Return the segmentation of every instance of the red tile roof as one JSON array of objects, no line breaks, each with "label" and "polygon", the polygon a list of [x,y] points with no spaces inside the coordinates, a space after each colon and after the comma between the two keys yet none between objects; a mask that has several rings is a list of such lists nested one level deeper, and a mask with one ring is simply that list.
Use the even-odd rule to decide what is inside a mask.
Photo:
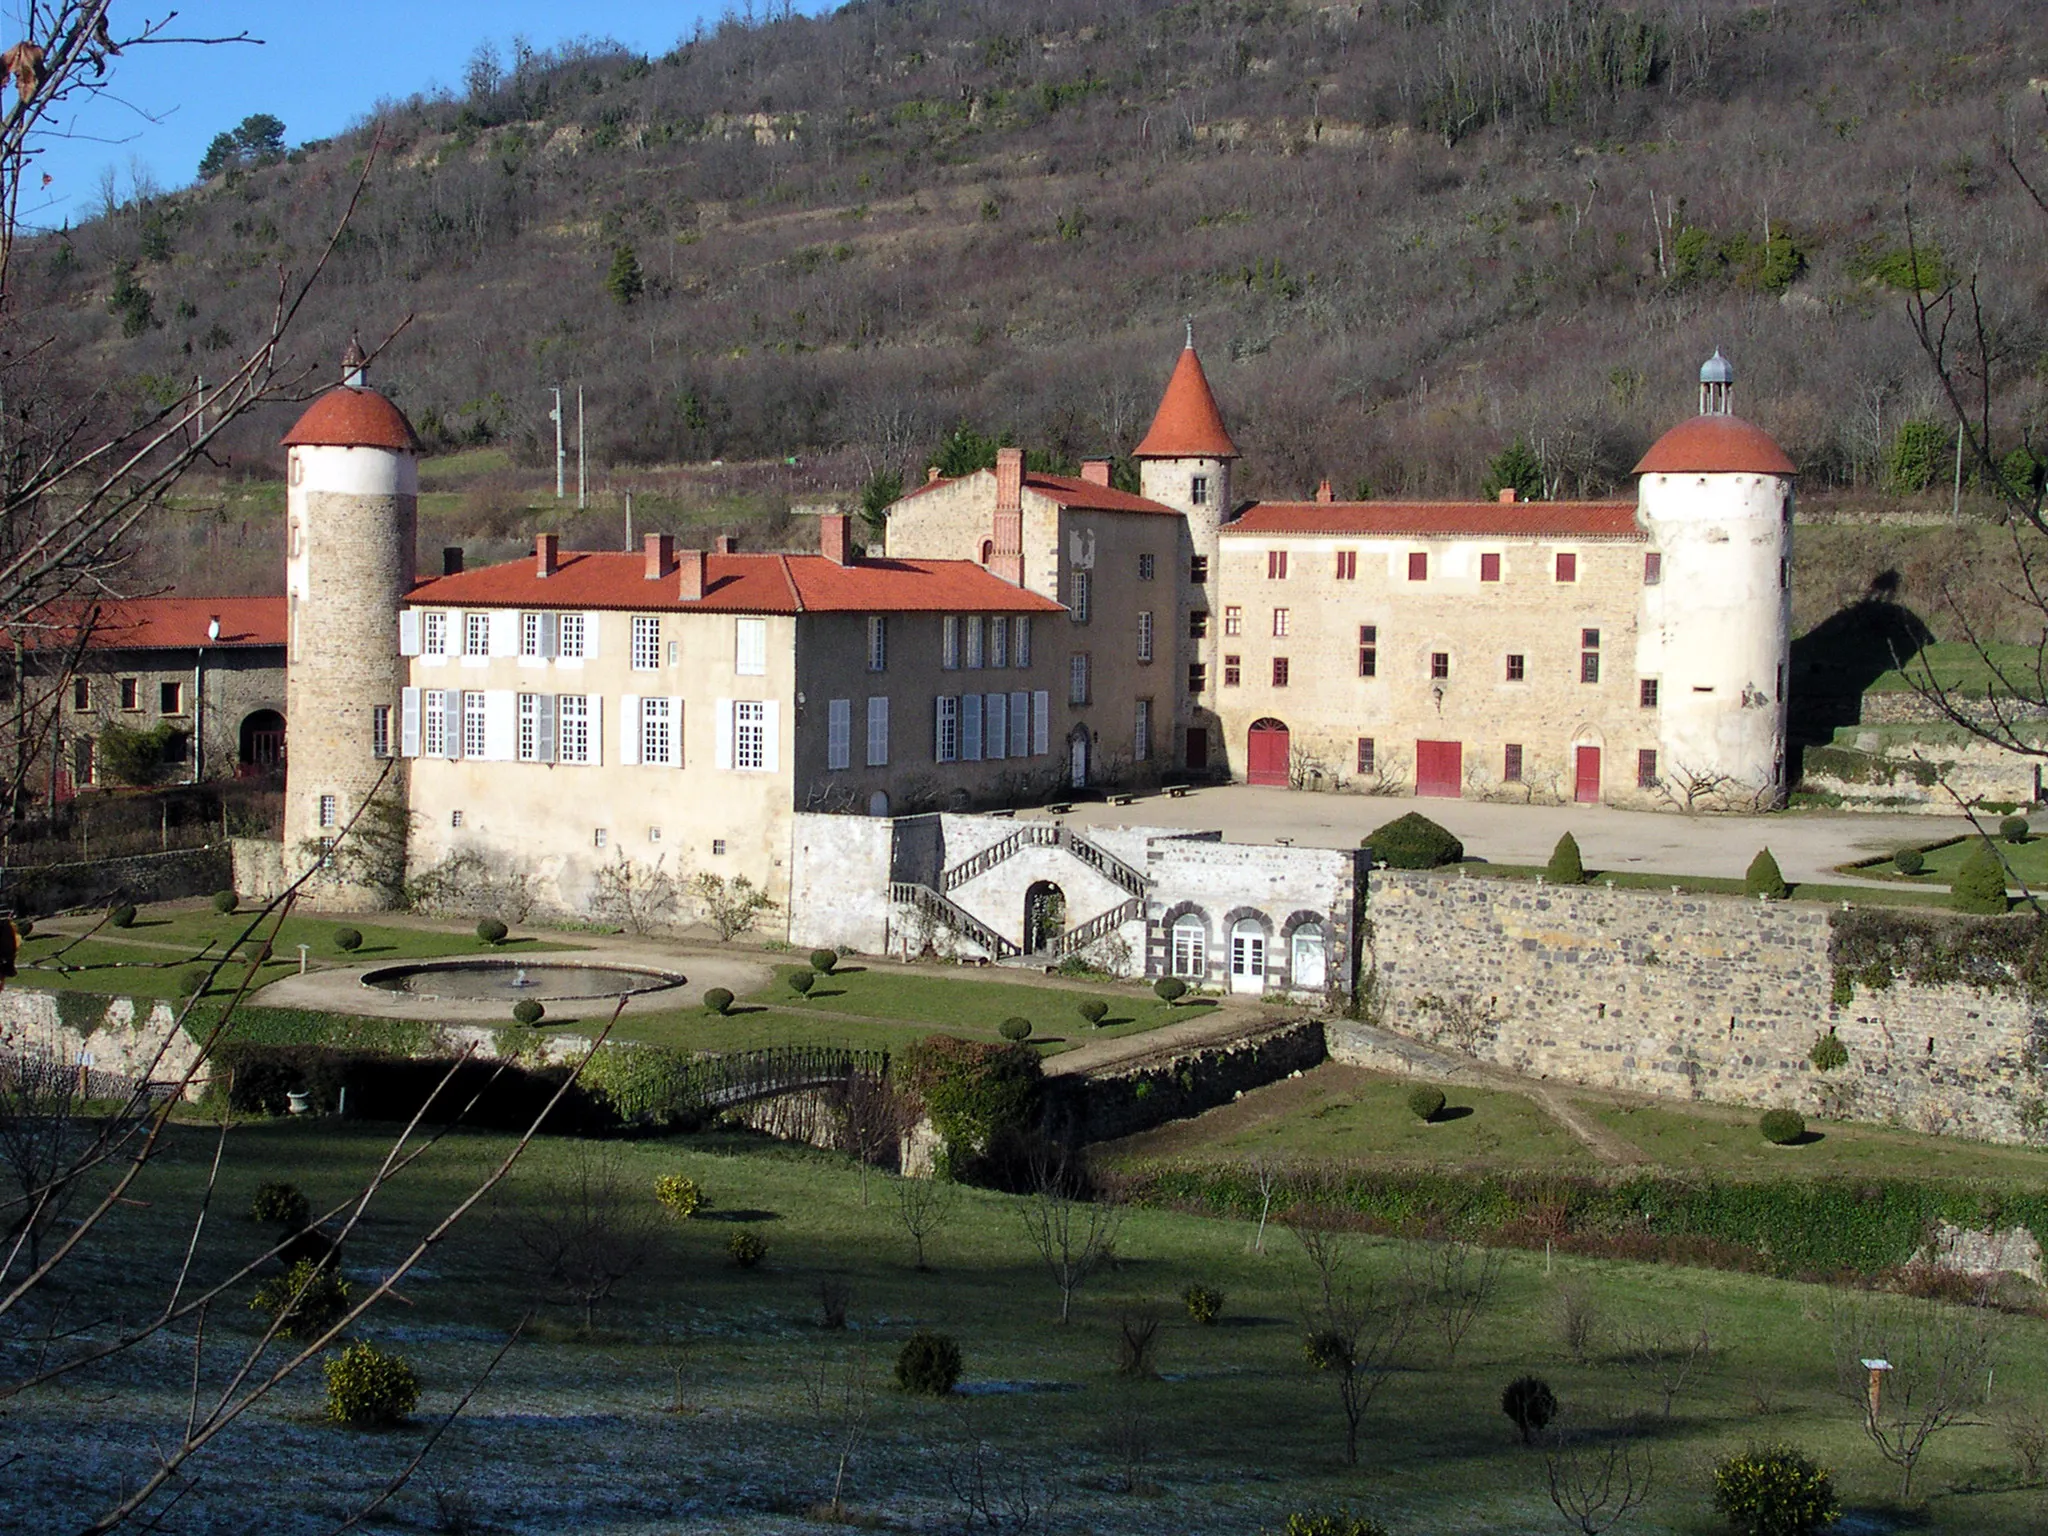
[{"label": "red tile roof", "polygon": [[1135,513],[1179,517],[1180,513],[1172,508],[1144,497],[1077,478],[1040,474],[1026,474],[1023,484],[1027,490],[1037,491],[1065,507],[1083,510]]},{"label": "red tile roof", "polygon": [[1768,434],[1748,422],[1730,415],[1701,415],[1674,426],[1656,442],[1635,467],[1634,473],[1704,473],[1727,472],[1783,476],[1797,475],[1796,466]]},{"label": "red tile roof", "polygon": [[1220,530],[1227,535],[1283,534],[1370,537],[1488,537],[1646,539],[1647,535],[1637,524],[1634,502],[1368,502],[1263,502],[1253,504]]},{"label": "red tile roof", "polygon": [[777,614],[808,612],[1061,612],[1059,603],[1011,585],[972,561],[869,558],[844,567],[820,555],[705,554],[705,596],[700,600],[682,601],[677,570],[650,582],[643,553],[563,552],[555,575],[540,579],[533,557],[425,581],[407,599],[415,605],[689,611]]},{"label": "red tile roof", "polygon": [[337,386],[315,400],[281,441],[284,446],[326,446],[371,447],[418,454],[421,447],[407,418],[389,399],[373,389]]},{"label": "red tile roof", "polygon": [[[106,602],[98,605],[88,646],[90,650],[283,647],[286,640],[286,599],[278,596],[249,598],[156,598]],[[62,615],[46,625],[33,622],[21,626],[25,643],[32,649],[47,649],[66,644],[96,605],[80,603],[63,605]],[[218,618],[221,637],[209,641],[207,628]]]},{"label": "red tile roof", "polygon": [[1239,457],[1191,341],[1179,358],[1148,432],[1134,450],[1135,458],[1175,458],[1208,457],[1229,459]]}]

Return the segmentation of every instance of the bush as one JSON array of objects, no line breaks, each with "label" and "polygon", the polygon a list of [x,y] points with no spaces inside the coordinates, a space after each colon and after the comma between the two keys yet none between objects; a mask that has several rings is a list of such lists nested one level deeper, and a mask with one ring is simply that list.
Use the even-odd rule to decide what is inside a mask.
[{"label": "bush", "polygon": [[727,989],[719,987],[707,989],[703,998],[704,1007],[709,1011],[720,1016],[727,1015],[734,1002],[734,995]]},{"label": "bush", "polygon": [[18,941],[25,941],[31,937],[35,926],[33,919],[26,916],[16,916],[12,921]]},{"label": "bush", "polygon": [[1188,1285],[1181,1295],[1190,1319],[1196,1323],[1204,1326],[1213,1325],[1222,1312],[1226,1298],[1223,1292],[1198,1282]]},{"label": "bush", "polygon": [[127,929],[132,927],[138,915],[138,910],[134,905],[125,903],[111,907],[108,912],[108,922],[114,929]]},{"label": "bush", "polygon": [[745,1270],[758,1266],[765,1257],[767,1249],[765,1241],[756,1234],[743,1231],[733,1234],[727,1245],[728,1253],[734,1263]]},{"label": "bush", "polygon": [[1426,1085],[1417,1087],[1408,1094],[1406,1102],[1412,1113],[1425,1123],[1432,1121],[1445,1108],[1446,1096],[1440,1089]]},{"label": "bush", "polygon": [[1369,848],[1380,863],[1395,869],[1428,869],[1458,862],[1465,856],[1462,842],[1442,826],[1416,812],[1410,812],[1385,824],[1362,840],[1361,846]]},{"label": "bush", "polygon": [[1770,900],[1785,900],[1789,895],[1789,888],[1775,859],[1766,846],[1750,863],[1745,876],[1745,893],[1751,897],[1759,897]]},{"label": "bush", "polygon": [[788,986],[799,997],[805,997],[810,993],[817,979],[817,973],[808,969],[793,971],[788,978]]},{"label": "bush", "polygon": [[212,909],[219,915],[231,915],[238,910],[241,898],[238,893],[229,888],[215,893],[211,900]]},{"label": "bush", "polygon": [[1090,1026],[1099,1026],[1108,1013],[1108,1003],[1098,999],[1090,999],[1077,1004],[1077,1012]]},{"label": "bush", "polygon": [[485,918],[478,921],[475,931],[477,938],[485,943],[493,945],[501,944],[508,937],[509,929],[505,923],[495,918]]},{"label": "bush", "polygon": [[906,1341],[899,1352],[895,1367],[895,1379],[902,1390],[915,1395],[944,1396],[952,1392],[961,1374],[962,1356],[957,1342],[950,1336],[920,1329]]},{"label": "bush", "polygon": [[1293,1511],[1289,1515],[1277,1536],[1389,1536],[1385,1527],[1372,1519],[1354,1513],[1337,1511]]},{"label": "bush", "polygon": [[1160,977],[1153,985],[1153,991],[1158,998],[1169,1005],[1176,1003],[1187,994],[1188,988],[1186,982],[1179,977]]},{"label": "bush", "polygon": [[668,1213],[680,1219],[690,1219],[707,1203],[701,1187],[693,1178],[679,1174],[668,1174],[655,1179],[654,1190],[656,1199]]},{"label": "bush", "polygon": [[1312,1332],[1304,1339],[1303,1348],[1304,1357],[1312,1369],[1319,1371],[1346,1368],[1356,1363],[1352,1342],[1342,1330],[1331,1329]]},{"label": "bush", "polygon": [[1554,884],[1576,885],[1585,883],[1586,874],[1579,847],[1573,835],[1567,832],[1560,837],[1546,866],[1545,875],[1547,881]]},{"label": "bush", "polygon": [[1849,1053],[1832,1027],[1824,1034],[1817,1034],[1808,1058],[1815,1070],[1824,1073],[1836,1070],[1848,1064]]},{"label": "bush", "polygon": [[310,1219],[310,1204],[306,1196],[292,1183],[280,1181],[267,1181],[258,1185],[251,1202],[250,1219],[257,1222],[277,1224],[294,1230],[304,1227]]},{"label": "bush", "polygon": [[809,956],[809,962],[813,970],[822,975],[832,975],[835,969],[839,958],[836,950],[821,948],[812,951]]},{"label": "bush", "polygon": [[341,928],[334,934],[333,941],[335,948],[342,953],[351,954],[361,948],[364,938],[360,931],[352,928]]},{"label": "bush", "polygon": [[2012,815],[2006,817],[2000,822],[1999,835],[2008,844],[2023,844],[2029,840],[2030,829],[2027,818],[2022,815]]},{"label": "bush", "polygon": [[1030,1020],[1017,1016],[1012,1016],[1004,1019],[998,1027],[999,1033],[1004,1039],[1014,1043],[1028,1040],[1034,1028]]},{"label": "bush", "polygon": [[327,1386],[326,1413],[331,1422],[357,1428],[395,1424],[407,1418],[418,1403],[420,1392],[417,1376],[403,1356],[386,1353],[363,1341],[351,1344],[323,1367]]},{"label": "bush", "polygon": [[276,1325],[278,1334],[284,1338],[314,1339],[334,1326],[350,1310],[351,1287],[332,1268],[303,1259],[282,1274],[260,1283],[248,1309],[268,1315]]},{"label": "bush", "polygon": [[1980,841],[1958,871],[1951,884],[1951,908],[1961,912],[1979,915],[2002,915],[2007,911],[2006,870],[1989,841]]},{"label": "bush", "polygon": [[512,1012],[514,1020],[521,1025],[530,1027],[538,1025],[545,1016],[545,1006],[537,999],[522,999],[514,1005]]},{"label": "bush", "polygon": [[1545,1381],[1533,1376],[1524,1376],[1511,1381],[1504,1390],[1501,1399],[1501,1410],[1517,1426],[1524,1444],[1531,1443],[1535,1435],[1548,1425],[1556,1415],[1558,1404],[1553,1391]]},{"label": "bush", "polygon": [[1722,1460],[1714,1470],[1714,1505],[1727,1518],[1732,1529],[1746,1536],[1808,1536],[1831,1525],[1841,1515],[1829,1472],[1796,1449],[1783,1445],[1752,1448]]},{"label": "bush", "polygon": [[213,969],[206,964],[192,964],[179,971],[178,980],[181,997],[189,998],[199,992],[200,988],[206,985]]},{"label": "bush", "polygon": [[1891,859],[1894,867],[1900,874],[1911,876],[1919,875],[1925,868],[1925,854],[1917,847],[1907,846],[1897,850]]},{"label": "bush", "polygon": [[1780,1108],[1766,1111],[1759,1120],[1760,1130],[1765,1139],[1776,1145],[1791,1145],[1800,1141],[1806,1134],[1806,1127],[1802,1116],[1795,1111]]}]

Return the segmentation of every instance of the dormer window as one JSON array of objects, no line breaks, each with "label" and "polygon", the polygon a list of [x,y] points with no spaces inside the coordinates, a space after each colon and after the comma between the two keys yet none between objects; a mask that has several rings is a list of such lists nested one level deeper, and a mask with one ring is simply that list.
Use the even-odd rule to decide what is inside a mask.
[{"label": "dormer window", "polygon": [[1191,478],[1190,489],[1190,505],[1199,506],[1207,505],[1209,500],[1209,477],[1205,475],[1196,475]]}]

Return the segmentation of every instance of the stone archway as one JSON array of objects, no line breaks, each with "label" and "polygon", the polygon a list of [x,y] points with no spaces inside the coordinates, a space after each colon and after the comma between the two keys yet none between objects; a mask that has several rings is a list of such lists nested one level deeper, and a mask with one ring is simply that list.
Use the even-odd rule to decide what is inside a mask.
[{"label": "stone archway", "polygon": [[286,724],[284,716],[275,709],[258,709],[244,717],[239,728],[238,775],[246,778],[282,772],[286,764]]},{"label": "stone archway", "polygon": [[1028,886],[1024,897],[1023,946],[1027,953],[1043,953],[1052,949],[1067,927],[1067,902],[1063,889],[1055,882],[1040,879]]}]

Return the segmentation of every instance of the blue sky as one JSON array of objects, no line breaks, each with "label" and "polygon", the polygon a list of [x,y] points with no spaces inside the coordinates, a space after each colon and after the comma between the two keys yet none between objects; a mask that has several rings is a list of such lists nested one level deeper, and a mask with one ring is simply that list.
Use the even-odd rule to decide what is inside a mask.
[{"label": "blue sky", "polygon": [[[744,0],[615,0],[583,5],[518,0],[193,0],[152,0],[146,5],[117,0],[110,13],[115,37],[125,37],[176,9],[172,32],[185,36],[251,34],[263,45],[136,48],[115,61],[107,96],[79,104],[41,140],[42,156],[27,182],[51,175],[47,191],[23,196],[24,221],[45,227],[86,217],[97,202],[102,169],[115,167],[124,197],[131,189],[131,162],[138,163],[165,189],[188,184],[212,136],[253,113],[268,112],[285,121],[289,143],[328,136],[363,116],[382,98],[401,99],[439,84],[455,88],[475,47],[488,38],[506,55],[513,35],[523,35],[540,49],[580,36],[610,36],[643,53],[666,52],[700,22],[711,27],[726,11],[744,12]],[[9,43],[20,35],[24,0],[0,0]],[[814,13],[832,8],[822,0],[797,0],[796,10]]]}]

